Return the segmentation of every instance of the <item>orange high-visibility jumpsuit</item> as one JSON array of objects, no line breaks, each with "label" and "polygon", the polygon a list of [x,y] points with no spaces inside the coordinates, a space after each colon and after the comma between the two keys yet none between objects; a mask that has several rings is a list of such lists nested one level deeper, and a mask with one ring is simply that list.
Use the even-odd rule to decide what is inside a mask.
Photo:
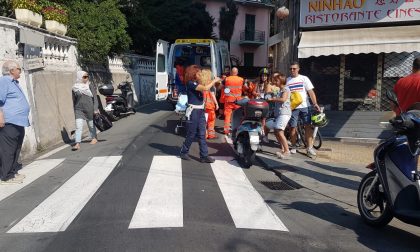
[{"label": "orange high-visibility jumpsuit", "polygon": [[234,102],[241,99],[244,80],[244,79],[238,76],[230,76],[226,78],[225,83],[224,89],[229,88],[231,92],[227,93],[224,93],[224,117],[225,115],[224,122],[224,132],[225,134],[229,134],[231,130],[231,119],[232,111],[237,109],[241,106],[236,105]]},{"label": "orange high-visibility jumpsuit", "polygon": [[215,114],[216,105],[214,102],[213,97],[211,91],[203,91],[203,96],[205,104],[205,112],[207,115],[207,127],[206,138],[208,139],[212,139],[216,138],[215,130],[216,112]]}]

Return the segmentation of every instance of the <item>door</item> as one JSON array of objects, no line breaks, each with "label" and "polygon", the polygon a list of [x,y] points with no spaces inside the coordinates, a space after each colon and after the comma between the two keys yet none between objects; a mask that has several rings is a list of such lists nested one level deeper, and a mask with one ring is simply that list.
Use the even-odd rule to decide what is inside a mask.
[{"label": "door", "polygon": [[156,79],[156,93],[155,91],[156,96],[155,100],[158,101],[162,100],[166,100],[168,96],[168,53],[169,43],[165,41],[161,40],[158,40],[156,48],[156,64],[155,62],[156,71],[155,75]]},{"label": "door", "polygon": [[214,76],[212,77],[218,76],[218,68],[217,66],[219,62],[217,58],[217,53],[216,44],[213,42],[211,42],[210,45],[211,63],[211,70]]},{"label": "door", "polygon": [[249,67],[253,67],[254,65],[254,53],[244,53],[244,66]]},{"label": "door", "polygon": [[245,40],[250,41],[254,41],[255,39],[255,15],[252,15],[246,14],[245,27]]},{"label": "door", "polygon": [[[220,40],[217,42],[217,46],[219,49],[221,65],[220,67],[221,69],[221,73],[223,73],[228,69],[230,70],[231,68],[230,55],[227,43],[228,42]],[[220,74],[219,76],[221,76]]]},{"label": "door", "polygon": [[357,110],[366,111],[374,111],[376,107],[377,97],[376,89],[377,79],[377,54],[359,54],[357,55],[351,54],[345,56],[345,68],[344,91],[344,102],[343,106],[344,110],[351,111]]}]

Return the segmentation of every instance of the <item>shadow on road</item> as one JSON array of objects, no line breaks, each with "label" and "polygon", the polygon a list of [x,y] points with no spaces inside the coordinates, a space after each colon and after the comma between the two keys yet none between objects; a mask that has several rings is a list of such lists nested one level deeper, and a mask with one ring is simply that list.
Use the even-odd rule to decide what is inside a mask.
[{"label": "shadow on road", "polygon": [[373,228],[363,223],[359,215],[350,212],[335,204],[329,203],[317,203],[305,202],[299,201],[301,202],[294,202],[288,205],[278,204],[306,213],[333,224],[335,224],[337,229],[346,229],[353,230],[358,236],[358,242],[375,251],[418,251],[418,244],[420,244],[420,237],[404,230],[390,226],[389,225],[381,229]]},{"label": "shadow on road", "polygon": [[365,173],[360,172],[352,170],[347,168],[332,166],[327,165],[318,163],[313,161],[304,161],[307,163],[313,166],[315,166],[326,170],[329,171],[344,175],[359,176],[357,177],[363,178],[365,175]]}]

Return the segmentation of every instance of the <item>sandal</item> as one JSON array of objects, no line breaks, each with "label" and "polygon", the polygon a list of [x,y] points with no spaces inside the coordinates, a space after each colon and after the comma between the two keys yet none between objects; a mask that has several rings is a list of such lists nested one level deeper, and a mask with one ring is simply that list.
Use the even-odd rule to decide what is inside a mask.
[{"label": "sandal", "polygon": [[79,143],[75,144],[72,148],[72,151],[76,151],[80,149],[80,144]]}]

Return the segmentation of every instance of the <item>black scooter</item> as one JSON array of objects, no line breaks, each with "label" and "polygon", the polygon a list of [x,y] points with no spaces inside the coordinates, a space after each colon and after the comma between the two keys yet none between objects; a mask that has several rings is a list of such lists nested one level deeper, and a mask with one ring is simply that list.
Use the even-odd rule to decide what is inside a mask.
[{"label": "black scooter", "polygon": [[[394,130],[396,134],[378,145],[374,152],[374,162],[366,167],[372,169],[361,181],[358,191],[357,201],[360,214],[363,220],[369,225],[377,227],[381,227],[386,225],[395,217],[404,222],[418,226],[420,226],[420,175],[417,169],[418,157],[420,153],[420,107],[416,103],[412,110],[407,111],[396,117],[390,120],[389,124]],[[398,102],[395,94],[387,90],[386,96],[398,106]]]},{"label": "black scooter", "polygon": [[133,91],[131,86],[132,82],[124,81],[119,84],[116,88],[121,90],[121,94],[113,95],[114,89],[112,84],[102,85],[99,89],[100,93],[105,96],[106,106],[104,110],[114,122],[122,117],[130,115],[135,113],[134,104],[134,96]]}]

